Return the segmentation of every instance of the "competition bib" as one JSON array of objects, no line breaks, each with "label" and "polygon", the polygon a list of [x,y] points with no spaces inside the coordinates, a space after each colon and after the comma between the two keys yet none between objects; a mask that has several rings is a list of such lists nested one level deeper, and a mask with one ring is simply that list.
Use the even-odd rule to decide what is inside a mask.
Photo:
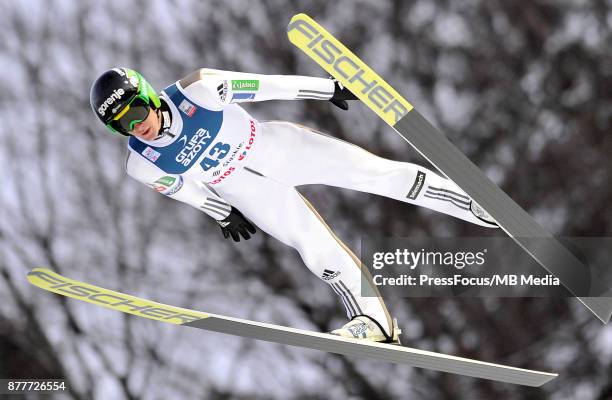
[{"label": "competition bib", "polygon": [[[132,151],[140,154],[168,174],[182,174],[194,166],[198,165],[198,161],[203,153],[208,149],[215,139],[223,122],[223,111],[213,111],[200,107],[191,101],[173,84],[164,90],[178,110],[182,123],[182,129],[176,140],[167,146],[157,147],[143,142],[134,136],[129,137],[128,145]],[[210,168],[210,163],[216,161],[205,158],[200,163],[202,168],[206,171]]]}]

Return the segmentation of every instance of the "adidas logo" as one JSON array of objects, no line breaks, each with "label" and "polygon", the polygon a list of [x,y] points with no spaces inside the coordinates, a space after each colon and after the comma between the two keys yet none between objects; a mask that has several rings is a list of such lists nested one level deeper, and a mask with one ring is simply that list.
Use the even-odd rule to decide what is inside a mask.
[{"label": "adidas logo", "polygon": [[355,324],[349,327],[348,328],[348,329],[355,338],[365,338],[367,337],[367,333],[368,327],[366,323],[362,322],[361,323]]},{"label": "adidas logo", "polygon": [[217,87],[217,92],[221,101],[224,102],[225,102],[227,94],[228,89],[228,85],[227,80],[224,80],[223,83],[218,86]]},{"label": "adidas logo", "polygon": [[340,272],[338,271],[333,271],[326,269],[325,269],[322,275],[322,279],[328,281],[326,280],[330,280],[340,275]]}]

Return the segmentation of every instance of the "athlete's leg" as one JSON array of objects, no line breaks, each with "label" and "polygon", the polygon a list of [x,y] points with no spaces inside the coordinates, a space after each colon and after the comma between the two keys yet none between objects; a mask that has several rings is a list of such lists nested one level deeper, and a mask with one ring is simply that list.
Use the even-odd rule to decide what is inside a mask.
[{"label": "athlete's leg", "polygon": [[356,315],[368,315],[377,321],[389,336],[392,320],[381,297],[361,296],[362,279],[369,283],[374,293],[378,293],[371,282],[367,270],[362,270],[358,259],[333,233],[310,204],[293,188],[246,170],[240,170],[226,182],[214,187],[218,194],[231,205],[239,209],[242,213],[262,230],[284,243],[296,249],[309,269],[321,279],[328,283],[336,293],[340,296],[350,319]]},{"label": "athlete's leg", "polygon": [[249,167],[285,184],[294,186],[306,184],[324,184],[366,192],[429,208],[482,226],[492,226],[474,215],[470,210],[470,197],[453,182],[426,168],[415,164],[390,160],[379,157],[357,146],[296,124],[279,121],[262,123],[263,131],[260,147],[249,161]]}]

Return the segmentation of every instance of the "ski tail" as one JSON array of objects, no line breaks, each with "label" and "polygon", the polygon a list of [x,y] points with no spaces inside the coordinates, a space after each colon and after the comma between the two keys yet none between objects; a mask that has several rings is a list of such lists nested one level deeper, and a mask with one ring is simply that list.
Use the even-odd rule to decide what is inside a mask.
[{"label": "ski tail", "polygon": [[208,314],[196,311],[159,303],[92,285],[65,277],[45,268],[36,268],[28,273],[27,278],[30,283],[42,289],[58,294],[115,310],[162,322],[180,325],[208,317]]},{"label": "ski tail", "polygon": [[612,315],[612,303],[606,283],[591,274],[589,267],[579,260],[496,185],[437,129],[415,110],[412,105],[353,53],[310,17],[304,14],[298,14],[293,17],[287,28],[289,40],[324,69],[350,90],[447,178],[453,181],[486,211],[509,236],[546,270],[557,277],[566,288],[589,308],[602,322],[607,323]]},{"label": "ski tail", "polygon": [[308,348],[350,356],[374,359],[468,376],[530,386],[540,386],[558,376],[554,373],[529,370],[452,356],[400,346],[352,339],[316,332],[196,311],[159,303],[92,285],[65,277],[44,268],[36,268],[27,275],[30,283],[45,290],[100,306],[146,318],[168,323],[276,343]]}]

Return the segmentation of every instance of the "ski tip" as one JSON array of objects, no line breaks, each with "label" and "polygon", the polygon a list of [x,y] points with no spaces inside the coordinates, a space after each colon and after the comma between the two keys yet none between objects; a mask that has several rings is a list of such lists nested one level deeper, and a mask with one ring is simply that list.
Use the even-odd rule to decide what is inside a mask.
[{"label": "ski tip", "polygon": [[293,15],[290,22],[294,22],[296,20],[301,19],[312,20],[312,18],[305,13],[299,13],[294,15]]},{"label": "ski tip", "polygon": [[28,275],[34,272],[40,271],[51,272],[52,272],[49,268],[43,267],[34,267],[29,273],[28,271]]},{"label": "ski tip", "polygon": [[287,33],[289,37],[289,38],[291,42],[291,37],[290,33],[294,28],[303,26],[305,24],[310,26],[316,23],[314,21],[311,17],[304,13],[299,13],[294,15],[293,15],[288,25],[287,26]]}]

